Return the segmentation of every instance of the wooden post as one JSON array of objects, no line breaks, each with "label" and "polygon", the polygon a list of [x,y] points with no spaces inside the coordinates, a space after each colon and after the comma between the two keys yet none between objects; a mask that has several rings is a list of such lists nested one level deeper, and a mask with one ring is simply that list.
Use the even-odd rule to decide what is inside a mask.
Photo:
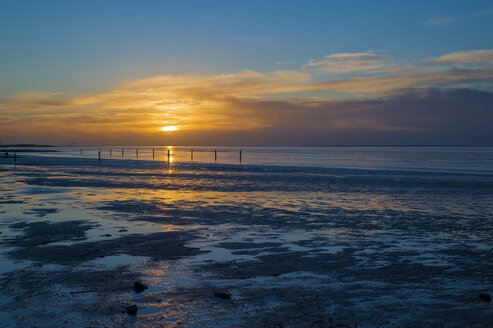
[{"label": "wooden post", "polygon": [[191,161],[193,161],[193,148],[191,151]]},{"label": "wooden post", "polygon": [[239,154],[239,161],[241,164],[242,160],[242,152],[240,149]]},{"label": "wooden post", "polygon": [[101,162],[101,151],[99,151],[98,154],[98,160],[100,164]]},{"label": "wooden post", "polygon": [[214,150],[214,157],[216,163],[217,161],[217,152],[218,151]]},{"label": "wooden post", "polygon": [[156,150],[152,149],[152,152],[153,156],[152,154],[154,160],[155,156],[155,151]]},{"label": "wooden post", "polygon": [[109,151],[110,153],[110,158],[112,155],[112,149],[110,147]]},{"label": "wooden post", "polygon": [[138,152],[138,148],[136,148],[136,157],[138,158],[139,153]]},{"label": "wooden post", "polygon": [[83,152],[83,149],[81,147],[80,149],[80,153],[82,156]]},{"label": "wooden post", "polygon": [[170,161],[170,149],[168,149],[167,152],[167,159],[169,163]]},{"label": "wooden post", "polygon": [[124,148],[121,149],[121,155],[123,159],[124,156]]}]

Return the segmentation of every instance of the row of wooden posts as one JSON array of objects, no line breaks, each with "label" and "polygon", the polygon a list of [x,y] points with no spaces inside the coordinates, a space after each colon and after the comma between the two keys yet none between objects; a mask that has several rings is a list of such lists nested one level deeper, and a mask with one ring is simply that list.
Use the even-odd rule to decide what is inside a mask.
[{"label": "row of wooden posts", "polygon": [[[167,152],[167,161],[170,162],[171,154],[170,149],[168,149]],[[101,155],[102,149],[100,148],[98,152],[98,161],[101,162]],[[190,151],[190,158],[192,162],[194,157],[193,158],[194,152],[192,148]],[[214,161],[217,162],[217,150],[214,150]],[[239,161],[241,164],[242,160],[242,152],[240,149],[239,154]],[[17,160],[17,156],[15,150],[13,156],[14,162],[15,164]],[[155,156],[155,149],[152,149],[152,157],[154,160]],[[121,153],[122,159],[124,156],[124,148],[121,148]],[[140,149],[136,148],[136,157],[138,158],[139,154],[139,150]],[[109,151],[110,156],[112,156],[112,148],[110,148]],[[83,148],[80,148],[80,153],[82,156],[83,152]],[[7,158],[8,156],[8,151],[6,154]]]},{"label": "row of wooden posts", "polygon": [[[194,158],[194,151],[192,148],[190,151],[190,158],[192,162]],[[167,152],[167,160],[169,163],[171,156],[170,149],[168,149]],[[98,161],[101,162],[101,157],[102,149],[100,148],[98,152]],[[214,150],[214,161],[217,162],[217,150]],[[242,160],[242,152],[240,149],[239,154],[239,161],[241,164]],[[124,148],[121,148],[121,156],[123,159],[124,155]],[[154,160],[155,156],[155,149],[152,149],[152,157]],[[138,158],[139,154],[139,150],[140,149],[136,148],[136,157]],[[109,148],[109,153],[111,157],[112,155],[112,148]],[[83,152],[83,148],[80,148],[80,153],[82,156]]]},{"label": "row of wooden posts", "polygon": [[[17,160],[17,156],[15,151],[14,150],[13,155],[14,162],[15,164]],[[5,152],[5,156],[8,157],[9,157],[8,152]]]},{"label": "row of wooden posts", "polygon": [[[16,151],[13,151],[13,155],[12,157],[14,161],[15,165],[17,162],[17,158],[22,156],[17,156]],[[9,153],[8,151],[4,153],[6,158],[7,158],[11,157],[9,155]]]}]

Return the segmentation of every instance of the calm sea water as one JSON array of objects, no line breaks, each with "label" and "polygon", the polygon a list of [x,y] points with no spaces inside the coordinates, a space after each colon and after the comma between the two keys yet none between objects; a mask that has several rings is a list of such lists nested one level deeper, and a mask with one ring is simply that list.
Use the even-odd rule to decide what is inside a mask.
[{"label": "calm sea water", "polygon": [[168,161],[168,149],[170,154],[170,161],[174,163],[185,162],[211,163],[261,165],[352,168],[412,170],[427,171],[493,173],[493,147],[241,147],[183,147],[119,146],[117,147],[83,147],[81,153],[81,148],[73,147],[56,147],[48,149],[59,151],[55,153],[45,153],[43,155],[97,158],[100,150],[102,159],[110,158],[115,159],[122,158],[126,159]]}]

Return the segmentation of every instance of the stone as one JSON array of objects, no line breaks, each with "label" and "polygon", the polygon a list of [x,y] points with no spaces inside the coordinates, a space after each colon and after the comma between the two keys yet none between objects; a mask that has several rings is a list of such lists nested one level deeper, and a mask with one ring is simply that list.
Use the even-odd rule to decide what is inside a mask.
[{"label": "stone", "polygon": [[143,284],[139,282],[135,282],[133,286],[133,288],[136,293],[140,293],[149,288]]},{"label": "stone", "polygon": [[137,305],[130,305],[132,306],[127,306],[126,309],[126,313],[133,316],[137,315],[138,311],[138,309]]},{"label": "stone", "polygon": [[217,293],[215,292],[214,294],[215,296],[224,300],[229,300],[231,299],[231,295],[227,293]]},{"label": "stone", "polygon": [[481,293],[480,295],[479,293],[479,298],[484,301],[487,302],[491,302],[492,299],[490,295],[485,293]]}]

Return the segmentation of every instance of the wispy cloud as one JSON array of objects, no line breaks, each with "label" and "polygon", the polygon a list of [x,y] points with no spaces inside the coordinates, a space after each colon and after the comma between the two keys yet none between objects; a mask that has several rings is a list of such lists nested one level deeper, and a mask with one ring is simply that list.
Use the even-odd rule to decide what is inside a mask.
[{"label": "wispy cloud", "polygon": [[435,62],[444,63],[493,63],[493,48],[488,50],[479,50],[463,51],[447,54],[437,58]]},{"label": "wispy cloud", "polygon": [[383,55],[376,54],[372,52],[362,52],[360,53],[338,53],[325,56],[323,60],[309,60],[308,64],[305,67],[314,69],[318,69],[338,73],[343,73],[355,71],[368,71],[380,69],[387,63],[390,57]]},{"label": "wispy cloud", "polygon": [[488,16],[493,15],[493,9],[484,9],[486,10],[479,11],[472,14],[472,16]]},{"label": "wispy cloud", "polygon": [[267,42],[271,39],[270,38],[262,36],[240,36],[236,37],[236,40],[243,42],[250,43],[262,43]]},{"label": "wispy cloud", "polygon": [[288,61],[279,61],[275,63],[278,65],[285,65],[294,64],[295,62],[291,60],[286,60]]},{"label": "wispy cloud", "polygon": [[439,17],[435,18],[431,18],[425,21],[423,24],[427,26],[445,26],[451,24],[456,21],[456,18],[454,17]]},{"label": "wispy cloud", "polygon": [[487,9],[479,11],[472,13],[464,13],[460,15],[452,16],[435,17],[427,19],[423,23],[423,25],[428,26],[441,27],[446,26],[465,20],[472,20],[470,19],[493,15],[493,9]]}]

